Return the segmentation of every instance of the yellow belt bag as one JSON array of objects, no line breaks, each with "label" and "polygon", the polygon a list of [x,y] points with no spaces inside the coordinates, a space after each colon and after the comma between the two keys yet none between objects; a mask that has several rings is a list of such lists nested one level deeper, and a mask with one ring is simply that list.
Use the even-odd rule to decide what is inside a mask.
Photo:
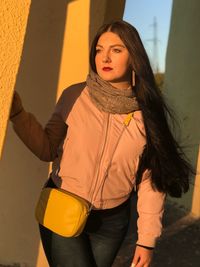
[{"label": "yellow belt bag", "polygon": [[54,188],[50,188],[46,187],[48,188],[43,188],[38,201],[35,212],[35,216],[37,221],[42,225],[54,232],[60,235],[65,237],[69,237],[78,236],[82,231],[86,223],[90,208],[88,202],[82,198],[72,193],[65,191],[61,189]]}]

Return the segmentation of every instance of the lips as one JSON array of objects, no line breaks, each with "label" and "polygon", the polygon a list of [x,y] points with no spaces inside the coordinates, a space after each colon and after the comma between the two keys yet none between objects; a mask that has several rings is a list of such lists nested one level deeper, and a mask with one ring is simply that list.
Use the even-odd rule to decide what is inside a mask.
[{"label": "lips", "polygon": [[111,71],[113,69],[109,67],[103,67],[102,70],[105,71]]}]

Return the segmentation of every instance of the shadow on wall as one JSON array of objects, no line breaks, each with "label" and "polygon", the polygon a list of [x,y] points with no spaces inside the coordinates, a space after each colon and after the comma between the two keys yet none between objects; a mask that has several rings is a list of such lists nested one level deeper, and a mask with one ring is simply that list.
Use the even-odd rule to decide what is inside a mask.
[{"label": "shadow on wall", "polygon": [[[48,177],[49,167],[49,163],[40,162],[18,139],[9,125],[5,146],[4,154],[0,163],[1,176],[0,187],[2,190],[0,195],[1,225],[4,225],[0,231],[1,240],[0,245],[0,258],[10,262],[14,262],[25,263],[29,266],[35,266],[38,254],[39,236],[36,222],[34,218],[34,208],[42,185]],[[67,6],[71,1],[61,0],[57,2],[53,0],[46,0],[42,1],[32,0],[30,10],[27,26],[20,66],[16,82],[15,88],[21,95],[25,109],[34,114],[42,124],[45,124],[53,110],[56,98],[58,78],[59,74],[65,24],[67,13]],[[9,187],[9,200],[7,190]]]}]

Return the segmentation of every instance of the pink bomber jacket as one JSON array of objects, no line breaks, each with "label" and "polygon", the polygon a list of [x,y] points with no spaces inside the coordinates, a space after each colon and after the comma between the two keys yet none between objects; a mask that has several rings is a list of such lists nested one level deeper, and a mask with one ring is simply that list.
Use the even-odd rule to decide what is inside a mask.
[{"label": "pink bomber jacket", "polygon": [[[71,86],[63,92],[50,119],[44,128],[40,125],[32,114],[24,110],[12,119],[13,124],[16,132],[22,140],[36,156],[45,161],[53,161],[51,176],[54,182],[58,187],[74,193],[84,198],[93,204],[94,209],[105,209],[112,208],[119,205],[128,199],[135,185],[139,158],[143,151],[146,141],[144,125],[141,111],[135,111],[130,119],[127,118],[127,114],[113,114],[100,111],[92,102],[86,85],[83,83]],[[138,194],[137,210],[139,215],[137,224],[138,226],[138,239],[137,244],[151,247],[155,247],[156,239],[160,236],[162,229],[162,219],[165,194],[157,191],[151,186],[150,171],[146,170],[143,175],[141,184],[139,185]]]}]

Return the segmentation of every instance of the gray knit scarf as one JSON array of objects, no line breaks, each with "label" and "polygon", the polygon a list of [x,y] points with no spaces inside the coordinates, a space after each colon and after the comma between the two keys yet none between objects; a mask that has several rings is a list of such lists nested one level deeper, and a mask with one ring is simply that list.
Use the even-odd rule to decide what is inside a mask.
[{"label": "gray knit scarf", "polygon": [[98,76],[99,75],[91,71],[87,78],[86,82],[88,87],[90,96],[92,101],[96,106],[99,109],[106,112],[113,113],[124,114],[139,110],[138,102],[137,101],[135,96],[134,95],[132,88],[124,89],[119,89],[112,86],[109,82],[105,81]]}]

